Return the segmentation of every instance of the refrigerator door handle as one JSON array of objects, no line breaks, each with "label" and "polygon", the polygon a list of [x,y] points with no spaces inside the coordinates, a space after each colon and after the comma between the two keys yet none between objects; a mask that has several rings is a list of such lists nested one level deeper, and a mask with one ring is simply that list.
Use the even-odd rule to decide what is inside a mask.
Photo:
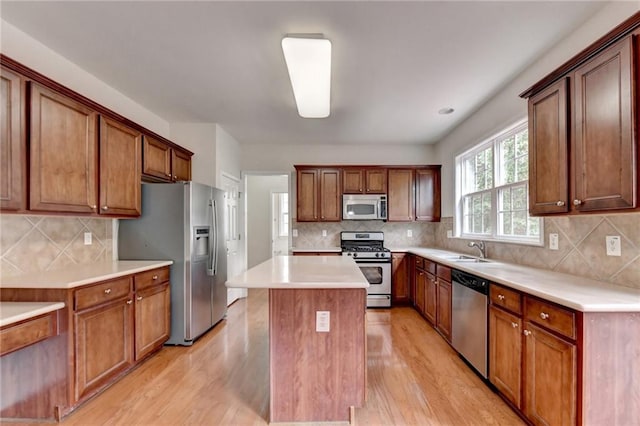
[{"label": "refrigerator door handle", "polygon": [[207,275],[211,276],[215,275],[214,254],[216,244],[211,234],[215,234],[214,220],[215,210],[214,201],[210,199],[208,203],[208,213],[209,229],[210,227],[208,242],[209,242],[207,264]]},{"label": "refrigerator door handle", "polygon": [[218,214],[216,200],[210,200],[211,212],[211,232],[214,237],[209,239],[211,245],[209,253],[210,258],[209,263],[209,267],[208,271],[209,275],[217,275],[218,257],[218,232]]}]

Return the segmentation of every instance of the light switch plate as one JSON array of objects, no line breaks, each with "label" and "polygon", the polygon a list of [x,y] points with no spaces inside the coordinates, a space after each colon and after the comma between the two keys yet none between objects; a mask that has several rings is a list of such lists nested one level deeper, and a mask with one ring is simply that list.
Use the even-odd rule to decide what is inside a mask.
[{"label": "light switch plate", "polygon": [[413,237],[413,233],[411,229],[407,230],[407,236],[408,238],[412,238]]},{"label": "light switch plate", "polygon": [[296,229],[292,229],[292,237],[297,238],[298,236],[298,230]]},{"label": "light switch plate", "polygon": [[559,248],[559,237],[557,233],[553,233],[549,234],[549,249],[552,250],[558,250]]},{"label": "light switch plate", "polygon": [[322,230],[322,237],[327,237],[327,230]]},{"label": "light switch plate", "polygon": [[92,243],[92,233],[90,232],[85,232],[84,235],[84,245],[91,245]]},{"label": "light switch plate", "polygon": [[620,236],[606,236],[606,252],[607,256],[621,256],[621,241]]},{"label": "light switch plate", "polygon": [[447,230],[446,233],[447,238],[453,238],[453,234],[452,230]]},{"label": "light switch plate", "polygon": [[330,332],[330,311],[316,311],[316,332]]}]

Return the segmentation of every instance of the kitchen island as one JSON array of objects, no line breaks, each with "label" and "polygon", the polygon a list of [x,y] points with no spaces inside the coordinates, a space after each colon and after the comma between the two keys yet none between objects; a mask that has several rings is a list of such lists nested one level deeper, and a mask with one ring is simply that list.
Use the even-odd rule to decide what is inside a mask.
[{"label": "kitchen island", "polygon": [[349,421],[351,407],[359,407],[364,404],[366,395],[366,289],[369,284],[354,261],[348,257],[328,256],[276,256],[227,281],[226,286],[232,288],[269,288],[270,404],[270,422],[300,422]]}]

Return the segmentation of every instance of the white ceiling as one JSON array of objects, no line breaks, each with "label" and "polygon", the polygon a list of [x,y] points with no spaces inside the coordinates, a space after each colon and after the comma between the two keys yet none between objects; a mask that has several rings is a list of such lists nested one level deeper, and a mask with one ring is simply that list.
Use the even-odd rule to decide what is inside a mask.
[{"label": "white ceiling", "polygon": [[[438,141],[557,41],[563,38],[603,6],[603,2],[585,1],[405,2],[329,1],[187,2],[149,1],[121,2],[78,1],[64,2],[13,2],[2,0],[1,17],[170,122],[217,122],[241,143],[340,144],[433,143]],[[280,46],[281,37],[289,33],[322,33],[333,42],[331,114],[327,119],[299,119]],[[440,115],[436,112],[445,106],[456,109],[452,115]]]}]

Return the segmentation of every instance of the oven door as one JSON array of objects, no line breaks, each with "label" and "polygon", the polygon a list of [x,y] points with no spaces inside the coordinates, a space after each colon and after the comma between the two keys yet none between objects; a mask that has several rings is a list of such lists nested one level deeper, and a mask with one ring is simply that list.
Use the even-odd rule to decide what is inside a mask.
[{"label": "oven door", "polygon": [[357,260],[356,263],[369,283],[369,287],[367,290],[367,307],[390,307],[391,293],[391,262],[381,262],[377,260]]}]

